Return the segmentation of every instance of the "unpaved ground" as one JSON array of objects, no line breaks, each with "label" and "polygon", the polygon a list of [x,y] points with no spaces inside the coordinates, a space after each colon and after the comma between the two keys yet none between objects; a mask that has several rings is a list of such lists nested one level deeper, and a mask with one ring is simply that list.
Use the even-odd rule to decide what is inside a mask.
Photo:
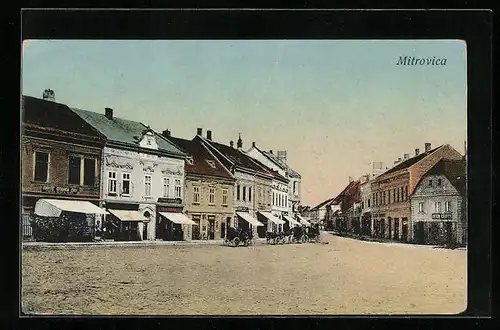
[{"label": "unpaved ground", "polygon": [[396,244],[389,245],[364,242],[324,234],[322,239],[330,244],[259,245],[248,247],[199,246],[185,247],[160,246],[156,247],[107,247],[87,249],[24,251],[22,255],[22,304],[24,313],[51,314],[178,314],[421,314],[456,314],[466,309],[466,251],[437,249]]}]

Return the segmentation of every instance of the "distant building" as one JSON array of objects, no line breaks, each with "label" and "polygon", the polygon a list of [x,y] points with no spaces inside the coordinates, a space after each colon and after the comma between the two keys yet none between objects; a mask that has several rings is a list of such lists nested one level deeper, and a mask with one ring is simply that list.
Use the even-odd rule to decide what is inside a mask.
[{"label": "distant building", "polygon": [[[202,141],[201,137],[197,135],[191,140],[175,138],[170,135],[170,131],[166,130],[162,134],[175,144],[180,149],[188,155],[185,166],[186,175],[185,180],[184,194],[185,206],[184,210],[187,216],[191,218],[197,225],[193,227],[192,239],[204,239],[213,240],[224,239],[227,234],[227,229],[232,223],[234,216],[234,188],[236,179],[208,149]],[[211,140],[211,131],[207,131],[207,139]]]},{"label": "distant building", "polygon": [[465,244],[466,240],[467,223],[466,204],[467,200],[466,185],[466,163],[465,159],[457,160],[450,160],[442,159],[427,172],[422,176],[410,198],[411,202],[411,218],[415,228],[414,233],[414,238],[417,243],[428,244]]},{"label": "distant building", "polygon": [[[83,212],[89,208],[85,204],[90,202],[98,207],[100,198],[100,185],[101,157],[105,142],[105,137],[69,109],[66,105],[55,102],[53,91],[45,90],[43,99],[26,96],[22,96],[21,173],[23,237],[27,238],[32,236],[31,220],[35,214],[35,207],[38,201],[42,199],[72,201],[72,216],[79,216],[86,217],[93,235],[96,226],[101,218],[100,214],[88,214]],[[47,203],[47,207],[57,207]],[[68,211],[62,208],[59,213]],[[80,208],[82,212],[77,212]]]},{"label": "distant building", "polygon": [[395,166],[380,175],[373,180],[371,184],[372,196],[371,213],[372,213],[374,235],[380,237],[410,242],[414,238],[412,225],[410,215],[410,196],[423,175],[438,162],[442,159],[450,159],[460,160],[463,156],[448,144],[442,145],[431,150],[431,143],[425,143],[425,149],[423,153],[419,153],[419,149],[415,149],[415,154],[411,159],[407,153],[403,160]]},{"label": "distant building", "polygon": [[377,176],[381,174],[386,170],[382,162],[372,162],[370,172],[360,177],[361,210],[361,234],[371,236],[373,232],[372,209],[373,200],[372,199],[371,183]]},{"label": "distant building", "polygon": [[312,223],[316,224],[324,222],[328,221],[327,220],[327,213],[331,204],[333,200],[333,198],[328,198],[328,199],[324,201],[310,209],[309,214],[311,224]]}]

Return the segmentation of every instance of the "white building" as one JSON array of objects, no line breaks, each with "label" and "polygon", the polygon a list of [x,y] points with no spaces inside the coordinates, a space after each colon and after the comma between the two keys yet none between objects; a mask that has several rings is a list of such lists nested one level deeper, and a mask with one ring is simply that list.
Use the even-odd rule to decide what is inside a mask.
[{"label": "white building", "polygon": [[261,150],[253,141],[252,143],[252,147],[246,151],[246,154],[260,162],[277,173],[288,180],[285,188],[285,180],[276,178],[273,183],[273,213],[277,215],[294,217],[299,212],[300,201],[300,192],[301,178],[300,174],[295,171],[287,164],[286,155],[286,151],[278,151],[276,155],[274,154],[272,150],[266,151]]},{"label": "white building", "polygon": [[186,155],[165,138],[141,123],[114,117],[112,109],[107,108],[104,114],[73,108],[74,112],[104,135],[107,139],[102,158],[101,183],[101,192],[102,204],[112,215],[107,217],[106,230],[114,232],[113,238],[123,240],[153,240],[157,238],[168,240],[181,239],[176,233],[180,233],[183,228],[183,238],[188,238],[190,220],[182,215],[184,178],[184,167]]}]

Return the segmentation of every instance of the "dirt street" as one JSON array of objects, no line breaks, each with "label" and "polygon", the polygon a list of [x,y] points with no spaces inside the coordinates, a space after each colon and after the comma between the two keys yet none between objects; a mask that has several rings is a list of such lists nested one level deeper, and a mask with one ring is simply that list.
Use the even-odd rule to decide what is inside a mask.
[{"label": "dirt street", "polygon": [[234,248],[221,246],[103,247],[88,249],[26,251],[22,252],[22,304],[24,313],[49,314],[139,314],[143,315],[188,314],[366,314],[456,314],[466,309],[466,251],[438,249],[400,244],[385,244],[364,242],[322,234],[322,239],[330,244],[309,244],[261,245]]}]

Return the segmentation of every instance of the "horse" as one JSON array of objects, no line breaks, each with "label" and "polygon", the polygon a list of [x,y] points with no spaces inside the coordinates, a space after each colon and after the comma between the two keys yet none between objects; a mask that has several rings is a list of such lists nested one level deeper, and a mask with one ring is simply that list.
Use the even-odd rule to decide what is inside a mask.
[{"label": "horse", "polygon": [[266,232],[265,236],[266,238],[267,243],[273,242],[272,243],[272,244],[276,244],[278,238],[278,234],[277,234],[274,232]]}]

